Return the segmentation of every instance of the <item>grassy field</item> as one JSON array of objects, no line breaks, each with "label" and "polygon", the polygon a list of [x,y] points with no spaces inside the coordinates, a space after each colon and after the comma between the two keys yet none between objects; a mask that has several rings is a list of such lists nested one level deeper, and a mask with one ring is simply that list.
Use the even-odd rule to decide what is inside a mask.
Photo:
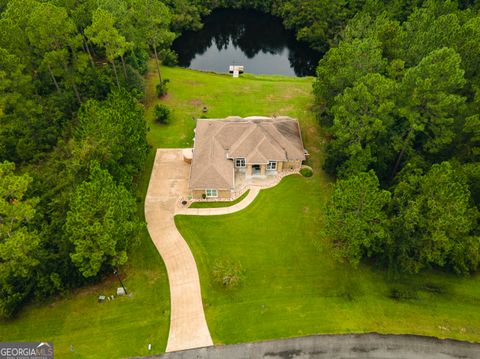
[{"label": "grassy field", "polygon": [[238,203],[244,199],[248,194],[250,190],[248,190],[236,199],[232,201],[223,201],[201,202],[194,202],[188,207],[191,208],[215,208],[230,207]]},{"label": "grassy field", "polygon": [[[160,125],[153,122],[153,106],[160,101],[156,98],[154,89],[158,82],[156,73],[150,72],[147,85],[146,109],[147,119],[150,123],[149,142],[156,147],[185,147],[192,146],[194,134],[195,123],[194,118],[198,118],[204,115],[209,118],[222,118],[235,115],[244,117],[255,115],[289,115],[294,117],[308,119],[309,124],[314,120],[310,111],[312,78],[295,78],[279,76],[265,76],[243,75],[235,80],[231,76],[212,73],[207,73],[177,68],[162,68],[163,76],[170,79],[168,95],[161,101],[173,110],[173,120],[170,124]],[[316,127],[308,127],[303,130],[318,131]],[[209,111],[205,114],[201,111],[205,105]],[[154,69],[153,62],[150,69]]]},{"label": "grassy field", "polygon": [[[417,276],[393,276],[373,266],[362,265],[357,270],[333,261],[329,242],[321,239],[322,223],[322,207],[331,193],[331,182],[321,170],[323,141],[322,133],[311,113],[311,79],[293,79],[245,76],[236,80],[220,75],[210,75],[179,69],[165,69],[164,75],[173,79],[170,95],[163,101],[175,110],[175,124],[165,126],[170,132],[158,125],[150,134],[163,141],[174,136],[170,143],[191,145],[192,117],[200,116],[202,107],[207,106],[209,110],[208,117],[219,118],[229,115],[289,115],[300,119],[305,146],[312,155],[308,163],[315,171],[314,177],[288,176],[275,188],[262,191],[250,207],[238,213],[224,216],[201,217],[183,216],[176,217],[177,226],[191,247],[199,269],[208,324],[215,343],[233,343],[320,333],[348,333],[357,332],[408,333],[480,341],[480,276],[464,278],[433,272],[424,273]],[[217,260],[240,262],[246,274],[239,288],[232,290],[221,288],[212,281],[211,270]]]},{"label": "grassy field", "polygon": [[[425,273],[419,276],[391,277],[384,272],[365,265],[355,269],[332,261],[330,244],[320,239],[322,224],[322,205],[328,196],[329,190],[323,184],[319,174],[308,179],[298,176],[288,176],[275,188],[262,191],[247,209],[232,215],[206,217],[176,216],[177,226],[191,247],[199,269],[207,319],[215,343],[231,343],[321,333],[346,333],[357,332],[408,333],[480,341],[480,276],[465,279],[437,273]],[[217,260],[239,262],[246,272],[240,288],[231,290],[221,288],[212,281],[210,270]],[[391,299],[395,291],[405,298],[399,300]]]}]

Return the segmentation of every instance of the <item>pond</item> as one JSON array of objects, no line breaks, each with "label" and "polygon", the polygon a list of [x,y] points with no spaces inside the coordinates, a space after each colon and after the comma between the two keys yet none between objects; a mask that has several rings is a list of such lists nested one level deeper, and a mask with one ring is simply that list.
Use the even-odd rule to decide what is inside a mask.
[{"label": "pond", "polygon": [[293,32],[286,30],[280,19],[257,11],[243,10],[220,9],[214,11],[208,16],[204,18],[204,27],[198,31],[186,31],[173,43],[173,48],[179,56],[179,65],[193,69],[218,72],[228,72],[230,65],[244,65],[246,73],[263,74],[275,74],[300,77],[314,75],[321,54],[309,48],[307,44],[297,41]]}]

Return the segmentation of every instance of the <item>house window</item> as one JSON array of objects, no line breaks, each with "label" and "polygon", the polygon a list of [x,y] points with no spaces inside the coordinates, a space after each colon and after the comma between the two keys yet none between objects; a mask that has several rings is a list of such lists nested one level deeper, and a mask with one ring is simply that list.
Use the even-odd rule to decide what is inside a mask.
[{"label": "house window", "polygon": [[246,167],[246,163],[245,158],[236,158],[235,161],[235,167],[238,168],[244,168]]},{"label": "house window", "polygon": [[269,161],[269,163],[267,165],[267,170],[276,170],[277,166],[276,168],[277,164],[276,161]]},{"label": "house window", "polygon": [[218,197],[218,193],[216,189],[206,189],[206,197],[209,198],[213,198]]}]

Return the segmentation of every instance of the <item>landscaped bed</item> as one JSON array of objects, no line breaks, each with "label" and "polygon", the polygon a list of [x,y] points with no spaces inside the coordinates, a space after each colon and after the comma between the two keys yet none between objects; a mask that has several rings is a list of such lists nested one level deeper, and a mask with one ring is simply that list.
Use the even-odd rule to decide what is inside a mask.
[{"label": "landscaped bed", "polygon": [[240,202],[248,195],[249,191],[249,190],[246,191],[240,196],[236,199],[232,201],[218,201],[198,202],[194,202],[188,207],[191,208],[216,208],[229,207],[234,205]]}]

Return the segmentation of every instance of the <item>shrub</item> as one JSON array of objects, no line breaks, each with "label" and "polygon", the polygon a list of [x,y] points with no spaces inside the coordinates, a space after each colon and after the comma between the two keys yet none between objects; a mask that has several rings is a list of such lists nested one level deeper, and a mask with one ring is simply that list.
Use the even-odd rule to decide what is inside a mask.
[{"label": "shrub", "polygon": [[178,61],[178,57],[177,53],[170,49],[164,49],[160,51],[160,57],[164,65],[167,66],[171,67],[177,65]]},{"label": "shrub", "polygon": [[395,287],[390,290],[390,292],[389,297],[395,300],[400,301],[410,300],[414,300],[418,299],[418,295],[417,295],[416,291],[406,288]]},{"label": "shrub", "polygon": [[169,108],[166,106],[162,104],[157,104],[154,109],[154,114],[156,123],[164,124],[169,122],[171,116],[171,112]]},{"label": "shrub", "polygon": [[446,291],[444,287],[442,286],[437,285],[437,284],[428,283],[423,286],[422,287],[421,289],[427,292],[429,292],[435,294],[445,294]]},{"label": "shrub", "polygon": [[128,79],[126,83],[126,87],[129,91],[131,95],[133,95],[137,99],[141,101],[144,97],[145,90],[144,85],[144,79],[136,69],[129,65],[126,66],[127,72]]},{"label": "shrub", "polygon": [[157,95],[158,97],[162,97],[166,95],[168,93],[168,89],[167,84],[169,81],[169,79],[164,79],[161,83],[157,84],[156,89]]},{"label": "shrub", "polygon": [[214,265],[212,271],[212,277],[214,282],[222,287],[230,289],[233,288],[238,287],[242,279],[243,279],[244,271],[240,264],[241,263],[235,263],[229,260],[217,260]]},{"label": "shrub", "polygon": [[311,177],[313,175],[313,171],[310,167],[306,166],[305,166],[301,168],[300,173],[305,177]]}]

